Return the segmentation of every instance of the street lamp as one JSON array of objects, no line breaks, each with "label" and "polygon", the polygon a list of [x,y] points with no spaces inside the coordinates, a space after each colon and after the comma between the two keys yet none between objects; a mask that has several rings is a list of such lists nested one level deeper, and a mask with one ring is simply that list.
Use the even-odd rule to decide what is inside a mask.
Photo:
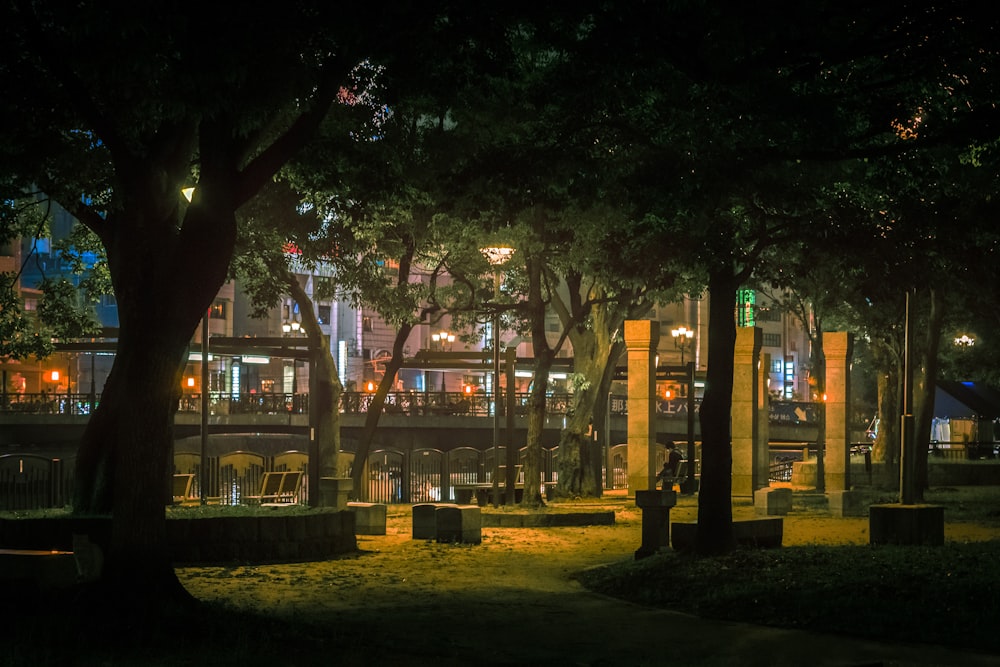
[{"label": "street lamp", "polygon": [[956,337],[954,340],[954,344],[959,347],[972,347],[975,343],[975,339],[971,337],[964,333],[961,337]]},{"label": "street lamp", "polygon": [[441,351],[451,351],[454,343],[456,339],[456,335],[446,331],[432,334],[432,348],[440,348]]},{"label": "street lamp", "polygon": [[681,365],[684,366],[685,351],[691,345],[694,334],[694,331],[683,326],[671,330],[671,334],[674,339],[675,348],[679,349],[681,354]]},{"label": "street lamp", "polygon": [[[499,477],[499,458],[498,454],[499,436],[499,374],[500,360],[499,353],[500,335],[499,331],[500,319],[499,309],[495,308],[492,320],[493,374],[492,382],[493,388],[493,412],[494,420],[493,437],[494,471],[492,485],[494,507],[498,507]],[[511,247],[500,245],[481,248],[481,252],[494,269],[494,300],[498,299],[501,283],[501,275],[499,267],[509,259],[515,250]],[[507,446],[506,477],[505,483],[507,504],[513,504],[515,481],[516,460],[512,446]]]}]

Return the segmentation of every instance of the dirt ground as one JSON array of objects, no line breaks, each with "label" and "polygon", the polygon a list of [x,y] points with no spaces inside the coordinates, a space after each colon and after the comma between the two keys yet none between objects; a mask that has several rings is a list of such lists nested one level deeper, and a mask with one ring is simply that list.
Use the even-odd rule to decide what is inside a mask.
[{"label": "dirt ground", "polygon": [[[444,544],[412,539],[410,506],[391,506],[385,536],[358,536],[359,553],[328,561],[292,564],[178,568],[181,581],[198,599],[226,601],[238,607],[262,609],[290,618],[308,618],[328,627],[361,653],[370,650],[372,642],[382,642],[381,651],[393,648],[372,625],[402,619],[409,629],[394,641],[406,643],[408,653],[427,656],[462,655],[460,645],[477,646],[514,618],[524,619],[533,604],[547,621],[535,627],[536,636],[527,640],[558,645],[551,633],[561,620],[571,624],[570,610],[590,604],[572,575],[587,568],[633,558],[641,542],[641,514],[624,498],[592,503],[552,504],[548,511],[614,509],[615,525],[548,528],[483,528],[481,545]],[[784,519],[784,545],[868,544],[868,518],[834,518],[825,510],[797,506]],[[969,523],[946,523],[945,536],[947,541],[975,541],[1000,539],[1000,529]],[[671,521],[695,521],[697,513],[696,498],[683,496],[671,514]],[[462,636],[446,635],[448,646],[441,647],[441,628],[471,614],[477,617]],[[734,506],[734,519],[754,517],[752,505]],[[516,663],[524,654],[500,654],[494,664]],[[578,636],[563,641],[588,642],[586,626],[577,626]],[[658,662],[617,662],[610,652],[608,664],[654,664]],[[352,664],[376,664],[360,657]],[[564,596],[573,603],[553,603]],[[585,664],[605,664],[588,660]]]},{"label": "dirt ground", "polygon": [[[437,595],[448,590],[485,589],[497,597],[529,587],[549,591],[559,591],[575,585],[569,576],[583,569],[634,557],[634,553],[641,543],[641,512],[633,504],[624,501],[550,504],[550,511],[615,510],[615,525],[548,528],[483,528],[481,545],[452,545],[412,539],[410,506],[390,506],[386,536],[358,536],[359,553],[334,560],[296,564],[180,568],[178,572],[185,586],[199,599],[226,599],[238,606],[265,606],[277,611],[318,603],[329,609],[347,609],[372,603],[375,599],[398,600],[401,595]],[[783,546],[806,545],[868,544],[869,518],[835,518],[827,512],[796,508],[784,518]],[[945,523],[945,538],[949,541],[980,541],[1000,538],[999,529],[975,523]],[[671,511],[671,521],[695,521],[697,516],[696,499],[687,496]],[[734,519],[754,517],[752,506],[734,506]],[[483,512],[504,512],[503,507]],[[317,598],[317,587],[326,593]],[[268,585],[251,587],[254,581]],[[299,585],[308,578],[310,586]]]}]

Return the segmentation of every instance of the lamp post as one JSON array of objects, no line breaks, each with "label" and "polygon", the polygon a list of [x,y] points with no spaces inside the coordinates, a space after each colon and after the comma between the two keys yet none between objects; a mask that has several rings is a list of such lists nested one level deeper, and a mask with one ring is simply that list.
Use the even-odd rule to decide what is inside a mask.
[{"label": "lamp post", "polygon": [[[498,454],[499,438],[499,376],[500,358],[499,353],[500,335],[499,331],[500,317],[499,310],[495,308],[492,320],[493,369],[492,373],[493,395],[493,414],[494,418],[493,433],[494,468],[492,484],[493,500],[494,507],[498,507],[499,477],[499,458]],[[508,246],[492,246],[480,249],[494,269],[494,300],[498,299],[501,283],[501,276],[499,267],[508,260],[515,250]],[[505,474],[506,504],[513,504],[515,481],[516,457],[512,447],[508,447],[506,454],[506,476]]]},{"label": "lamp post", "polygon": [[[291,367],[291,396],[292,412],[298,412],[297,398],[298,390],[297,392],[298,375],[297,370],[298,360],[293,357]],[[282,333],[284,337],[296,337],[302,335],[301,324],[294,316],[292,319],[284,320],[282,324]]]},{"label": "lamp post", "polygon": [[671,334],[674,339],[675,348],[680,350],[681,356],[680,365],[684,366],[685,354],[686,350],[691,344],[694,335],[694,331],[683,326],[671,330]]}]

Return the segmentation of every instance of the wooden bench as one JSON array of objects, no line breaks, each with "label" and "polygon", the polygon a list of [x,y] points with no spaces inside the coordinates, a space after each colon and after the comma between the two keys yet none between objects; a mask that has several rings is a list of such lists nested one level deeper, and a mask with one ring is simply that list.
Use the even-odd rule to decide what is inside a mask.
[{"label": "wooden bench", "polygon": [[[474,501],[478,505],[482,507],[491,503],[492,499],[492,491],[493,487],[492,483],[479,483],[475,484],[457,484],[453,486],[456,503],[461,505],[470,504]],[[520,502],[523,495],[523,484],[515,484],[515,502]],[[500,482],[498,490],[501,502],[504,498],[505,490],[505,482]]]},{"label": "wooden bench", "polygon": [[262,477],[260,494],[256,495],[243,496],[242,500],[248,504],[258,504],[262,506],[273,506],[292,505],[298,503],[302,476],[302,471],[280,471],[278,472],[265,472]]},{"label": "wooden bench", "polygon": [[174,505],[189,506],[200,504],[200,498],[192,495],[191,491],[195,475],[192,472],[187,474],[173,474],[173,487],[172,496]]}]

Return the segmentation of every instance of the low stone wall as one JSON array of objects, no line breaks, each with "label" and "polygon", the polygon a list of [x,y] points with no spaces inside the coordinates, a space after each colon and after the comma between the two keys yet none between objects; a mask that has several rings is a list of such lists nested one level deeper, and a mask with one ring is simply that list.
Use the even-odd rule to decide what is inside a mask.
[{"label": "low stone wall", "polygon": [[[930,487],[951,486],[985,486],[1000,485],[1000,460],[962,461],[943,460],[930,457],[928,461],[928,473]],[[851,461],[851,482],[853,486],[891,487],[898,483],[899,470],[897,466],[888,466],[883,463],[872,463],[870,473],[862,462]],[[816,482],[816,462],[814,457],[811,461],[793,463],[792,486],[814,487]]]},{"label": "low stone wall", "polygon": [[[357,550],[353,513],[345,510],[329,512],[319,511],[306,514],[271,516],[172,518],[167,521],[167,538],[173,561],[178,564],[241,562],[287,562],[320,560]],[[66,518],[0,519],[0,549],[36,549],[73,551],[73,535],[87,535],[96,545],[106,545],[110,541],[111,519]]]},{"label": "low stone wall", "polygon": [[535,513],[517,513],[483,512],[482,517],[482,526],[489,527],[517,528],[522,527],[566,527],[596,525],[614,525],[615,521],[614,511],[581,512]]}]

